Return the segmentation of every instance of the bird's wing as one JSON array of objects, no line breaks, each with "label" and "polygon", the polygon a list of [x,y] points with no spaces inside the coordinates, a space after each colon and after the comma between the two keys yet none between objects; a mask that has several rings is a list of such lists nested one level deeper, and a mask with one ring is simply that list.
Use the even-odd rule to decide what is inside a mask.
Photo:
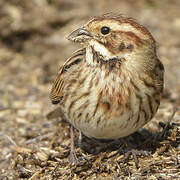
[{"label": "bird's wing", "polygon": [[81,62],[83,60],[85,53],[85,48],[81,49],[80,49],[73,54],[72,57],[69,58],[60,68],[58,74],[57,74],[54,82],[53,83],[50,95],[50,98],[52,102],[52,104],[58,104],[61,100],[63,96],[63,91],[65,83],[64,81],[66,73],[72,66],[77,64]]}]

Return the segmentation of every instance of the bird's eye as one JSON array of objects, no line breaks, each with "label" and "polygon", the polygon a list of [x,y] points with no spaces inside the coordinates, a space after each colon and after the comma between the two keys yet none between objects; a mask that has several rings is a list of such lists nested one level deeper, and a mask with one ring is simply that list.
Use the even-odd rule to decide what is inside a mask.
[{"label": "bird's eye", "polygon": [[108,34],[110,32],[110,28],[105,26],[104,25],[101,29],[101,33],[104,35]]}]

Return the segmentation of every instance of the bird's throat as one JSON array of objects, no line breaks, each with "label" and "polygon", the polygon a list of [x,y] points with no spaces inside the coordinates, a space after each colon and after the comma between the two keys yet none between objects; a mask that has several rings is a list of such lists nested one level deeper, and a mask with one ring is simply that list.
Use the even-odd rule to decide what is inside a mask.
[{"label": "bird's throat", "polygon": [[97,64],[96,63],[96,60],[101,59],[104,61],[109,61],[109,60],[117,57],[111,53],[104,45],[95,40],[91,40],[89,43],[89,44],[86,49],[86,59],[88,63],[88,64],[93,65]]}]

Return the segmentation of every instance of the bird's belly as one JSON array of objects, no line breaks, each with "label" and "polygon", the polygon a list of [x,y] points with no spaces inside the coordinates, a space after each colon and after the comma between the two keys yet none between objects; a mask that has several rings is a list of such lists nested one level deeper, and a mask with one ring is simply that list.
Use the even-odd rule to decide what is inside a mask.
[{"label": "bird's belly", "polygon": [[[119,83],[114,84],[110,79],[102,81],[96,81],[96,77],[92,84],[91,77],[88,77],[84,84],[80,83],[76,86],[71,86],[71,88],[66,88],[65,90],[66,94],[63,100],[63,109],[67,120],[76,128],[88,137],[92,137],[102,139],[114,139],[127,136],[131,134],[140,128],[148,122],[154,115],[157,110],[159,104],[156,103],[153,98],[153,92],[149,91],[145,92],[145,87],[139,88],[143,92],[137,92],[129,83],[124,87]],[[130,93],[130,89],[132,89]]]},{"label": "bird's belly", "polygon": [[127,136],[130,134],[131,134],[136,131],[139,127],[134,126],[135,120],[135,115],[133,118],[129,119],[130,115],[130,112],[128,112],[119,117],[113,118],[110,119],[102,116],[102,118],[95,119],[95,118],[90,121],[90,123],[80,123],[75,127],[85,134],[88,137],[93,137],[99,139],[115,139]]},{"label": "bird's belly", "polygon": [[[93,137],[99,139],[115,139],[127,136],[133,133],[145,124],[145,116],[143,112],[139,111],[139,101],[135,100],[133,108],[127,107],[118,103],[118,101],[111,102],[107,102],[102,99],[98,101],[93,99],[90,95],[86,96],[78,100],[77,99],[68,104],[64,109],[67,120],[77,129],[81,132],[88,137]],[[147,122],[151,119],[148,117]]]}]

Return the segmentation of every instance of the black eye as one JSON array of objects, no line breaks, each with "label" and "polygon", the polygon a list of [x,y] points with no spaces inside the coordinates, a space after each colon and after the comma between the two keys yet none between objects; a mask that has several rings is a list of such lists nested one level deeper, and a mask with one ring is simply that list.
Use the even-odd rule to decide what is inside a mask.
[{"label": "black eye", "polygon": [[110,28],[105,26],[104,25],[101,29],[101,33],[104,35],[108,34],[110,32]]}]

